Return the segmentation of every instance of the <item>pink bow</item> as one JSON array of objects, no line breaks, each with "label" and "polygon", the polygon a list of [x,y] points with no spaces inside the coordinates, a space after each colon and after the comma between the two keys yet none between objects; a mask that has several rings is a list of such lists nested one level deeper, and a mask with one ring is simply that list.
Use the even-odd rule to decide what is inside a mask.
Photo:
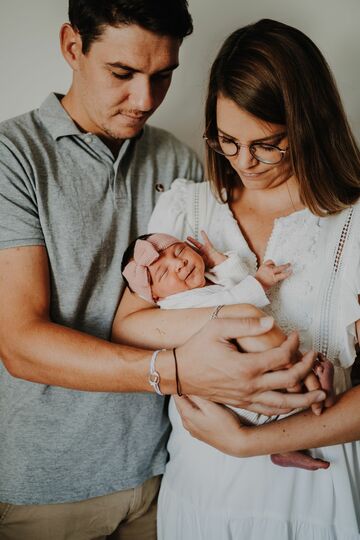
[{"label": "pink bow", "polygon": [[123,274],[134,291],[141,297],[150,302],[154,302],[152,295],[147,267],[157,260],[159,257],[159,253],[156,249],[153,244],[146,240],[140,240],[142,239],[136,241],[134,249],[134,259],[128,263],[123,272]]}]

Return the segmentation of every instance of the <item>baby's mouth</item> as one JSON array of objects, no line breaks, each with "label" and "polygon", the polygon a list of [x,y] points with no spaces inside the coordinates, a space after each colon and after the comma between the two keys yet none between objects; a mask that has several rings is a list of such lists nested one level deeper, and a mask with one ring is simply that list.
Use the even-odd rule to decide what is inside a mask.
[{"label": "baby's mouth", "polygon": [[187,274],[185,278],[184,279],[185,282],[190,276],[194,270],[195,268],[195,266],[193,266]]}]

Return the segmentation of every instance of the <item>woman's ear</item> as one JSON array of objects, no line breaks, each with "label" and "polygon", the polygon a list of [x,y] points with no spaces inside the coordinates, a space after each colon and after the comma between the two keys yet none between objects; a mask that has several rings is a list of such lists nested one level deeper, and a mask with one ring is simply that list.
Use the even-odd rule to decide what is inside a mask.
[{"label": "woman's ear", "polygon": [[79,61],[81,57],[82,53],[82,40],[80,35],[78,31],[72,27],[68,22],[62,25],[60,32],[60,44],[62,53],[64,58],[71,68],[75,71],[77,71],[79,67]]}]

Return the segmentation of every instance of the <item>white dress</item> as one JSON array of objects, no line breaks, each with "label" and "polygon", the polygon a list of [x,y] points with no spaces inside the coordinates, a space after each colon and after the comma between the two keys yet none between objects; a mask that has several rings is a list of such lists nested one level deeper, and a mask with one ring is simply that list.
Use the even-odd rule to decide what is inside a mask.
[{"label": "white dress", "polygon": [[[313,472],[295,468],[284,468],[273,465],[268,456],[236,458],[226,455],[190,436],[184,429],[174,405],[170,400],[169,413],[173,429],[168,444],[170,456],[159,495],[158,526],[158,540],[360,540],[360,448],[357,442],[312,450],[312,455],[330,461],[330,469]],[[350,369],[355,357],[355,323],[360,317],[358,298],[360,291],[360,208],[358,204],[338,215],[319,218],[306,209],[276,220],[266,250],[265,259],[272,259],[277,264],[291,262],[293,274],[270,292],[270,304],[265,310],[272,314],[285,332],[295,329],[299,331],[303,348],[321,350],[333,361],[335,368],[335,385],[338,392],[350,387]],[[204,228],[215,246],[222,251],[236,250],[252,275],[256,270],[256,261],[227,205],[218,203],[211,194],[207,184],[197,185],[184,180],[177,180],[159,200],[149,225],[149,231],[170,233],[178,237],[194,236],[200,228]]]}]

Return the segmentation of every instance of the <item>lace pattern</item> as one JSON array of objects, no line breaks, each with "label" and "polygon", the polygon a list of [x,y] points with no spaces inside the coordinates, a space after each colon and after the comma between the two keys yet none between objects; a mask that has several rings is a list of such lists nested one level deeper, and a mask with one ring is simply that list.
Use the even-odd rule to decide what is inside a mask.
[{"label": "lace pattern", "polygon": [[318,319],[320,323],[315,331],[314,340],[314,349],[319,351],[332,360],[335,365],[339,365],[339,341],[335,338],[336,330],[334,327],[334,317],[330,316],[336,309],[337,301],[337,297],[339,290],[338,286],[342,268],[346,241],[350,234],[353,214],[353,208],[350,208],[347,212],[344,223],[341,230],[340,237],[334,245],[332,258],[331,273],[327,283],[325,293],[323,296],[323,301],[320,307],[320,314]]}]

